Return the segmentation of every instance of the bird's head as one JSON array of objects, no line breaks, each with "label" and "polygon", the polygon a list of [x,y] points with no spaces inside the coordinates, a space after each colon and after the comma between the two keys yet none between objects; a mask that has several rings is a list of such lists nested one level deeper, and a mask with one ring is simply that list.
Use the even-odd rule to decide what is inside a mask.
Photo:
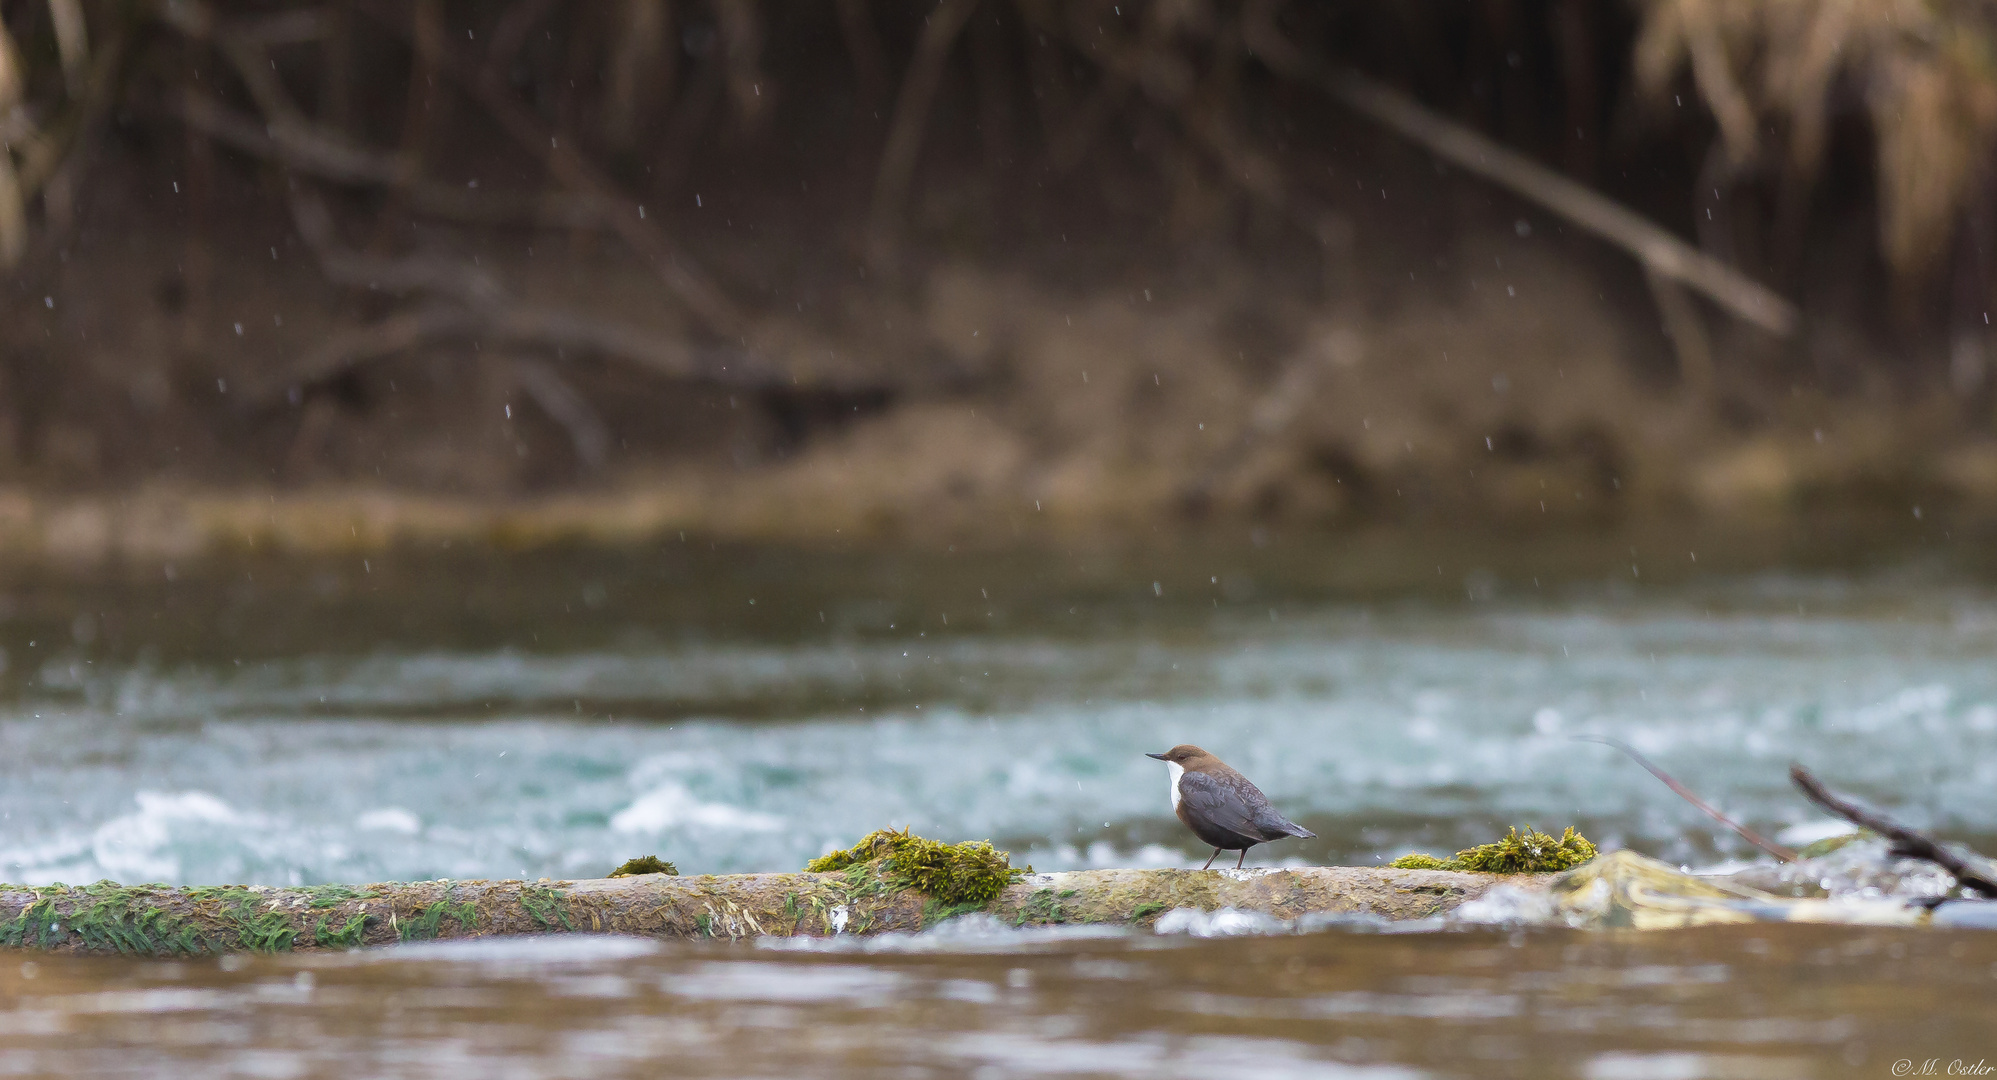
[{"label": "bird's head", "polygon": [[1189,744],[1181,744],[1163,753],[1147,753],[1146,756],[1173,764],[1195,771],[1199,765],[1216,760],[1210,754],[1199,747]]}]

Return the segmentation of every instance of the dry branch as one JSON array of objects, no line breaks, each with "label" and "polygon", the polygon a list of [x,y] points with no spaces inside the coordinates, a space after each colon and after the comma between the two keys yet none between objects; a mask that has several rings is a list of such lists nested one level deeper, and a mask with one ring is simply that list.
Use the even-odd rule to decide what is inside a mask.
[{"label": "dry branch", "polygon": [[1086,8],[1027,5],[1025,9],[1033,25],[1065,38],[1081,55],[1088,56],[1103,68],[1104,80],[1069,130],[1056,139],[1052,149],[1057,167],[1065,160],[1078,163],[1095,126],[1115,110],[1130,86],[1139,87],[1153,103],[1175,115],[1191,142],[1210,158],[1218,175],[1330,247],[1332,238],[1343,235],[1349,227],[1326,207],[1292,189],[1282,165],[1247,141],[1214,94],[1202,94],[1194,67],[1170,48],[1165,36],[1171,26],[1163,19],[1147,20],[1141,35],[1132,41],[1108,34],[1086,18]]},{"label": "dry branch", "polygon": [[[30,114],[20,56],[12,51],[4,24],[0,24],[0,267],[14,264],[26,253],[28,238],[26,207],[37,194],[43,196],[46,224],[55,232],[67,226],[80,162],[117,98],[126,54],[127,35],[111,33],[94,58],[86,57],[80,75],[70,83],[71,105],[39,122]],[[12,159],[17,153],[22,158],[17,169]]]},{"label": "dry branch", "polygon": [[887,62],[884,49],[866,0],[836,0],[843,37],[855,72],[860,104],[871,110],[886,97],[888,86]]},{"label": "dry branch", "polygon": [[452,340],[473,340],[501,347],[608,355],[662,376],[738,386],[798,385],[799,379],[733,349],[698,349],[678,337],[600,317],[515,301],[493,275],[477,267],[428,256],[387,258],[369,255],[341,246],[325,204],[301,192],[291,199],[296,224],[329,281],[355,288],[417,294],[431,298],[423,307],[336,335],[276,373],[243,389],[243,399],[253,405],[276,400],[297,386],[320,383],[352,367],[427,344]]},{"label": "dry branch", "polygon": [[980,0],[945,0],[928,16],[900,90],[886,144],[882,152],[873,194],[869,256],[878,268],[885,269],[895,261],[901,217],[931,109],[951,47]]},{"label": "dry branch", "polygon": [[1680,377],[1684,386],[1695,398],[1709,398],[1715,384],[1715,365],[1710,341],[1702,315],[1681,284],[1646,264],[1644,268],[1646,281],[1664,321],[1664,328],[1678,359]]},{"label": "dry branch", "polygon": [[1702,252],[1628,208],[1474,132],[1437,115],[1399,93],[1348,71],[1323,74],[1318,84],[1343,103],[1410,138],[1449,161],[1497,183],[1563,217],[1571,223],[1629,251],[1650,270],[1684,284],[1743,319],[1779,337],[1793,334],[1799,317],[1794,306],[1772,290]]},{"label": "dry branch", "polygon": [[671,5],[664,0],[623,0],[619,7],[617,35],[612,45],[602,123],[603,136],[612,146],[630,148],[649,110],[671,99],[662,89],[671,86],[677,73],[677,50],[669,47],[668,39],[671,34]]},{"label": "dry branch", "polygon": [[1277,30],[1268,4],[1255,4],[1247,23],[1248,43],[1259,58],[1280,75],[1317,86],[1342,104],[1423,146],[1437,156],[1496,183],[1631,253],[1649,270],[1684,284],[1741,318],[1779,337],[1793,334],[1799,318],[1794,306],[1769,288],[1704,253],[1626,207],[1470,129],[1437,114],[1407,96],[1350,71],[1324,67],[1290,44]]},{"label": "dry branch", "polygon": [[1953,850],[1940,844],[1925,834],[1895,821],[1883,814],[1832,791],[1799,764],[1791,764],[1791,780],[1815,803],[1839,817],[1887,838],[1893,855],[1934,863],[1953,875],[1959,884],[1990,898],[1997,898],[1997,865],[1971,852]]},{"label": "dry branch", "polygon": [[14,145],[38,134],[25,109],[26,82],[20,58],[4,22],[0,19],[0,267],[10,267],[18,261],[26,249],[27,237],[26,195],[13,161]]},{"label": "dry branch", "polygon": [[[745,313],[708,280],[691,256],[678,248],[658,225],[639,216],[640,202],[625,195],[571,143],[566,145],[513,96],[495,65],[475,63],[455,45],[439,41],[427,56],[439,73],[458,83],[478,101],[514,142],[542,161],[556,180],[601,210],[603,223],[643,257],[685,307],[713,333],[726,337],[743,337],[749,321]],[[218,22],[212,9],[196,0],[178,0],[161,8],[170,24],[194,40],[218,40],[273,128],[271,142],[288,137],[302,150],[308,125],[269,72],[269,60],[252,38]],[[361,3],[357,8],[395,33],[408,37],[415,34],[400,8],[378,3]],[[379,175],[376,161],[363,161],[351,155],[321,155],[323,164],[364,165],[378,183],[395,179]],[[522,38],[533,21],[524,16],[513,24]],[[327,150],[326,140],[318,138],[315,150]]]},{"label": "dry branch", "polygon": [[348,186],[398,188],[404,191],[412,209],[432,216],[469,223],[499,224],[525,223],[548,228],[594,229],[606,227],[600,207],[592,200],[559,191],[536,195],[517,195],[462,188],[423,179],[406,169],[395,156],[362,147],[329,127],[300,121],[263,124],[205,94],[182,94],[178,116],[192,128],[239,151],[326,181]]},{"label": "dry branch", "polygon": [[775,91],[765,95],[762,85],[767,79],[760,67],[764,29],[757,3],[753,0],[712,0],[712,8],[717,20],[726,69],[729,94],[743,127],[753,129],[759,126],[770,111]]},{"label": "dry branch", "polygon": [[513,359],[512,368],[515,379],[540,409],[559,424],[569,434],[578,458],[587,469],[600,469],[607,459],[611,435],[608,426],[583,395],[567,382],[554,367],[540,360],[524,356]]},{"label": "dry branch", "polygon": [[[799,385],[800,379],[730,347],[696,349],[683,339],[579,313],[511,302],[495,278],[481,270],[423,256],[393,259],[362,254],[339,245],[325,205],[302,193],[292,199],[295,220],[329,280],[352,287],[422,294],[432,298],[424,307],[333,336],[284,369],[246,388],[242,397],[253,405],[274,400],[299,386],[322,382],[353,366],[433,342],[466,338],[507,347],[604,354],[668,377],[742,386]],[[360,148],[336,132],[311,124],[269,71],[268,58],[256,39],[192,3],[181,8],[173,24],[191,36],[218,42],[266,118],[264,126],[199,93],[187,95],[182,112],[189,126],[250,152],[340,182],[385,186],[461,212],[473,208],[471,200],[415,179],[408,152],[392,156]],[[415,32],[425,64],[463,84],[516,141],[535,150],[555,177],[572,189],[567,211],[608,227],[647,258],[696,317],[717,335],[740,337],[748,319],[675,250],[660,229],[643,220],[634,201],[623,214],[613,185],[574,149],[546,130],[501,82],[496,53],[482,70],[420,26]],[[525,3],[508,14],[506,45],[516,48],[542,9]],[[579,449],[595,457],[594,439],[579,436]]]},{"label": "dry branch", "polygon": [[1794,862],[1799,857],[1795,851],[1762,837],[1754,831],[1734,821],[1709,804],[1624,741],[1612,737],[1595,735],[1575,736],[1579,740],[1599,743],[1620,750],[1674,792],[1710,817],[1732,830],[1757,847],[1785,862]]},{"label": "dry branch", "polygon": [[[541,159],[553,177],[570,189],[606,208],[605,219],[612,231],[650,264],[668,288],[708,330],[726,337],[742,337],[749,323],[748,316],[710,281],[690,254],[680,249],[659,225],[639,215],[639,201],[625,194],[572,144],[564,145],[512,93],[493,66],[474,64],[455,47],[440,50],[440,70],[462,84],[518,145]],[[400,21],[380,15],[376,4],[365,4],[366,9],[400,30]]]}]

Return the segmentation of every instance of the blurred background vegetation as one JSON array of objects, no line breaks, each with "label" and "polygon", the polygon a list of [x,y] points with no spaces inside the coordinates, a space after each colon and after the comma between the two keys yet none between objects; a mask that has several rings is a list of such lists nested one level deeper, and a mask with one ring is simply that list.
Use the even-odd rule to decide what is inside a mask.
[{"label": "blurred background vegetation", "polygon": [[1964,0],[1471,0],[1405,3],[659,0],[281,3],[246,0],[3,0],[0,57],[0,548],[189,552],[220,536],[320,547],[463,535],[641,537],[686,528],[744,536],[1001,538],[1053,529],[1132,534],[1203,522],[1327,528],[1374,521],[1573,525],[1848,512],[1905,518],[1997,510],[1989,315],[1997,244],[1997,8]]}]

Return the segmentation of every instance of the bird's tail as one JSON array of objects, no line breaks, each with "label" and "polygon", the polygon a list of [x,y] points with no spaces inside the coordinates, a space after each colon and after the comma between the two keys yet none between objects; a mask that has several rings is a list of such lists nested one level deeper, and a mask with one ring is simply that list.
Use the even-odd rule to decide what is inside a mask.
[{"label": "bird's tail", "polygon": [[1316,834],[1292,822],[1285,821],[1283,824],[1284,830],[1288,835],[1298,838],[1315,838]]}]

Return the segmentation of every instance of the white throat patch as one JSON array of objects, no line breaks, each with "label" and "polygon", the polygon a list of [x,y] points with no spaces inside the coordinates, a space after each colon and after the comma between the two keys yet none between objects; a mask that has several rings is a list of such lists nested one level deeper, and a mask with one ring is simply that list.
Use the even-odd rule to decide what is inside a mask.
[{"label": "white throat patch", "polygon": [[1169,783],[1171,803],[1175,813],[1178,808],[1182,798],[1179,785],[1185,771],[1184,767],[1178,762],[1166,762],[1169,774]]}]

